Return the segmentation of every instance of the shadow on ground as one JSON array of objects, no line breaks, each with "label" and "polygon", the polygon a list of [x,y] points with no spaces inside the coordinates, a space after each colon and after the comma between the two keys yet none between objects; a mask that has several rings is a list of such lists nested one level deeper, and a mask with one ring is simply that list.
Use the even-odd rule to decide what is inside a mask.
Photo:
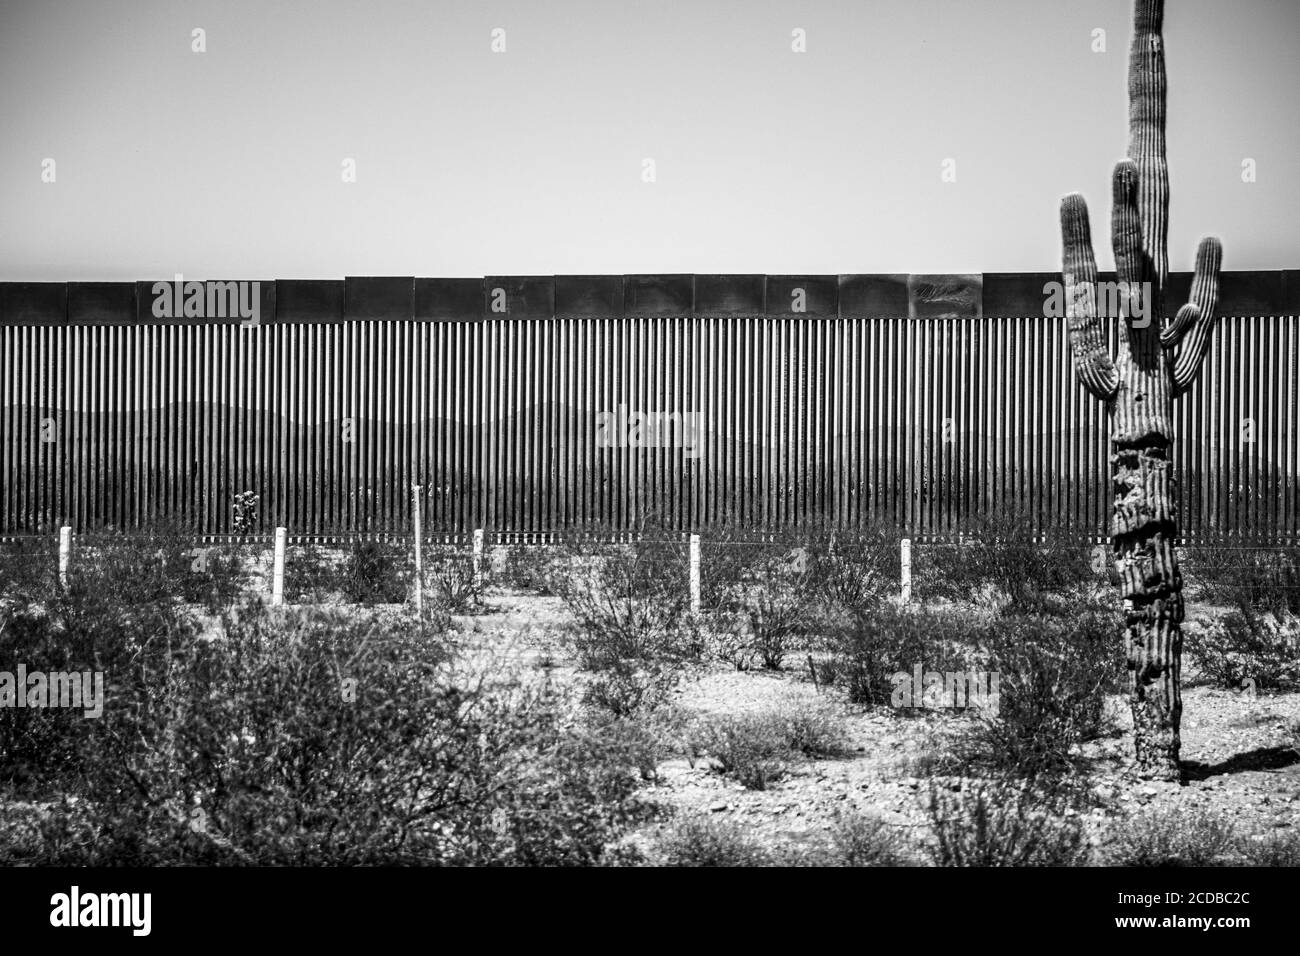
[{"label": "shadow on ground", "polygon": [[1289,746],[1276,746],[1264,748],[1258,748],[1245,753],[1237,754],[1225,761],[1214,764],[1208,764],[1189,761],[1184,764],[1185,777],[1189,780],[1203,780],[1215,776],[1254,771],[1274,771],[1300,765],[1300,752]]}]

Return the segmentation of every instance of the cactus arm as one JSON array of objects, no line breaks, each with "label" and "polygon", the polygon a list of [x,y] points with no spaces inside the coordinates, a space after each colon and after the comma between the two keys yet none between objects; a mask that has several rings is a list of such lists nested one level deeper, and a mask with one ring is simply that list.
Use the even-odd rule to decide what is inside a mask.
[{"label": "cactus arm", "polygon": [[[1219,280],[1222,258],[1222,245],[1216,237],[1209,237],[1201,241],[1198,251],[1190,303],[1199,313],[1182,335],[1186,336],[1180,343],[1174,360],[1172,375],[1175,395],[1185,392],[1195,381],[1209,348],[1210,336],[1217,319]],[[1171,329],[1179,327],[1177,319]]]},{"label": "cactus arm", "polygon": [[1175,349],[1201,315],[1199,308],[1192,303],[1188,303],[1181,307],[1173,322],[1161,332],[1161,344],[1166,350]]},{"label": "cactus arm", "polygon": [[1088,392],[1103,401],[1109,401],[1118,391],[1118,373],[1107,349],[1098,318],[1096,289],[1097,271],[1091,238],[1087,206],[1081,195],[1071,194],[1061,202],[1061,223],[1063,246],[1063,273],[1070,348],[1078,379]]},{"label": "cactus arm", "polygon": [[1164,0],[1135,0],[1134,32],[1130,48],[1129,79],[1130,113],[1128,154],[1137,167],[1141,230],[1145,251],[1150,261],[1151,273],[1147,278],[1155,284],[1154,315],[1162,315],[1162,298],[1168,275],[1167,235],[1168,231],[1169,180],[1166,156],[1166,99],[1167,85],[1162,34]]},{"label": "cactus arm", "polygon": [[1118,278],[1125,291],[1121,297],[1125,309],[1119,327],[1122,347],[1128,347],[1128,323],[1135,311],[1130,300],[1143,294],[1142,283],[1148,281],[1147,261],[1144,253],[1139,208],[1139,176],[1136,164],[1129,159],[1118,163],[1113,173],[1112,244]]}]

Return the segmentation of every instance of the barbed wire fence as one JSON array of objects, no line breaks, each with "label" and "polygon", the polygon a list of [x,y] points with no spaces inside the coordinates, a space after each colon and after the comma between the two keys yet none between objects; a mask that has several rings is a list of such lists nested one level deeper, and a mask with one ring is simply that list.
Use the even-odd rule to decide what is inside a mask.
[{"label": "barbed wire fence", "polygon": [[[878,538],[864,551],[862,535],[854,532],[806,533],[800,531],[748,533],[728,529],[696,532],[606,532],[598,529],[552,532],[475,531],[360,535],[310,535],[278,527],[272,534],[210,535],[175,532],[78,533],[65,526],[55,534],[10,536],[0,540],[0,581],[6,585],[17,576],[51,574],[66,588],[70,571],[108,555],[121,541],[160,560],[169,572],[200,582],[233,560],[241,566],[244,593],[262,596],[269,604],[312,603],[312,578],[327,578],[362,552],[373,557],[374,573],[391,577],[390,586],[375,592],[391,599],[374,603],[410,603],[419,611],[437,576],[443,576],[445,589],[479,598],[487,588],[526,587],[549,574],[577,573],[573,563],[584,555],[593,562],[628,549],[665,584],[680,585],[693,616],[719,607],[717,581],[751,575],[760,586],[763,574],[804,573],[813,556],[834,556],[841,564],[859,564],[903,603],[926,598],[920,585],[936,564],[959,563],[964,551],[997,543],[968,534],[953,540],[897,535],[890,539],[888,560]],[[1187,540],[1176,551],[1191,584],[1248,591],[1266,589],[1293,596],[1287,603],[1300,604],[1300,543],[1220,539]],[[1038,536],[1032,543],[1088,566],[1102,582],[1111,568],[1110,544],[1096,539],[1060,540]]]}]

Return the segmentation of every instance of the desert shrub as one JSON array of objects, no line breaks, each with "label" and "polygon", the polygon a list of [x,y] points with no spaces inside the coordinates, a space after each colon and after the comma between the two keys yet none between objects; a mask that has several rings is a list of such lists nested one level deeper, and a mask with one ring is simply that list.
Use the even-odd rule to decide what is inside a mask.
[{"label": "desert shrub", "polygon": [[771,865],[771,855],[736,824],[702,815],[692,815],[677,822],[657,843],[657,853],[663,865],[677,867],[750,867]]},{"label": "desert shrub", "polygon": [[714,612],[710,617],[710,628],[708,633],[707,650],[717,659],[732,666],[737,672],[747,672],[759,664],[759,652],[753,640],[744,615],[732,612]]},{"label": "desert shrub", "polygon": [[42,861],[45,843],[44,829],[48,814],[39,806],[32,803],[11,801],[0,798],[0,865],[9,866],[37,865]]},{"label": "desert shrub", "polygon": [[921,732],[911,745],[892,762],[892,776],[903,778],[926,778],[955,774],[970,763],[963,753],[963,745],[960,738],[961,730],[946,729],[942,730],[931,727]]},{"label": "desert shrub", "polygon": [[1078,816],[1064,813],[1077,802],[1077,794],[1058,786],[1046,787],[996,778],[969,782],[957,793],[931,783],[927,811],[935,840],[927,848],[937,866],[967,867],[1077,866],[1085,863],[1088,857],[1086,834]]},{"label": "desert shrub", "polygon": [[682,583],[685,579],[685,546],[678,536],[649,529],[636,540],[626,545],[602,546],[587,538],[567,542],[572,571],[567,577],[555,576],[553,585],[576,619],[566,636],[580,668],[588,673],[586,699],[622,717],[659,704],[680,678],[681,669],[698,651],[688,616],[689,600]]},{"label": "desert shrub", "polygon": [[861,529],[852,529],[816,537],[811,544],[812,566],[812,580],[817,594],[827,606],[825,611],[855,614],[861,614],[877,606],[886,595],[897,591],[899,572],[899,542],[901,535],[897,528],[880,524]]},{"label": "desert shrub", "polygon": [[655,650],[673,643],[690,606],[686,586],[686,546],[679,536],[647,529],[631,543],[606,545],[583,539],[568,539],[565,543],[570,568],[568,575],[555,575],[556,590],[577,619],[580,629],[594,640],[605,641],[633,650],[640,648]]},{"label": "desert shrub", "polygon": [[831,860],[839,865],[851,867],[886,867],[907,865],[911,860],[905,842],[896,828],[874,815],[856,812],[838,814],[831,826],[830,837]]},{"label": "desert shrub", "polygon": [[[100,610],[116,605],[125,613],[132,606],[166,608],[171,615],[179,614],[180,604],[202,599],[205,582],[203,568],[219,569],[216,561],[206,560],[223,549],[200,545],[172,528],[161,528],[132,534],[106,533],[79,536],[75,539],[68,577],[68,591],[77,597],[67,606],[101,604]],[[56,596],[53,591],[46,598]]]},{"label": "desert shrub", "polygon": [[[337,596],[347,602],[366,605],[404,602],[408,600],[413,573],[413,558],[406,547],[374,540],[357,539],[348,546],[341,561],[313,543],[291,548],[286,556],[285,598],[288,603],[323,603]],[[424,554],[425,603],[444,611],[461,612],[478,602],[484,589],[474,579],[471,558],[453,551],[429,547]]]},{"label": "desert shrub", "polygon": [[530,591],[543,595],[551,594],[551,578],[555,574],[556,556],[553,547],[541,545],[514,545],[505,549],[501,569],[497,577],[498,582],[504,586],[519,591]]},{"label": "desert shrub", "polygon": [[702,604],[710,610],[747,605],[752,593],[778,579],[795,599],[819,616],[831,611],[858,612],[871,608],[896,585],[899,531],[879,524],[865,528],[837,531],[786,529],[757,536],[728,526],[709,529],[701,534],[702,567],[701,572]]},{"label": "desert shrub", "polygon": [[649,658],[640,660],[622,659],[601,665],[586,677],[584,684],[584,701],[617,717],[632,717],[660,706],[668,698],[680,679],[679,670],[671,661]]},{"label": "desert shrub", "polygon": [[22,538],[14,541],[0,543],[0,600],[38,599],[58,586],[58,540],[56,535],[42,535]]},{"label": "desert shrub", "polygon": [[891,584],[897,559],[897,530],[882,527],[831,533],[793,529],[757,536],[726,527],[711,529],[702,535],[701,603],[708,613],[714,634],[714,655],[743,671],[759,664],[768,669],[781,670],[790,654],[807,649],[809,638],[824,625],[874,608]]},{"label": "desert shrub", "polygon": [[417,622],[399,617],[381,622],[339,613],[273,614],[254,601],[228,612],[220,640],[198,640],[182,632],[146,638],[146,650],[120,662],[101,721],[86,721],[82,739],[73,741],[79,761],[58,783],[78,798],[51,809],[43,825],[43,862],[77,865],[132,864],[589,864],[606,860],[608,848],[647,812],[635,795],[639,780],[629,749],[576,718],[571,704],[546,682],[528,684],[499,672],[463,673],[453,664],[449,650]]},{"label": "desert shrub", "polygon": [[312,542],[305,545],[286,548],[284,592],[286,602],[292,604],[324,603],[343,591],[342,581],[346,566],[338,563],[323,549]]},{"label": "desert shrub", "polygon": [[1201,867],[1223,865],[1233,862],[1238,847],[1238,836],[1231,820],[1201,809],[1164,809],[1147,811],[1116,821],[1109,832],[1104,857],[1108,865],[1138,867]]},{"label": "desert shrub", "polygon": [[693,751],[705,754],[714,761],[719,772],[735,779],[748,789],[763,790],[786,774],[794,757],[787,734],[786,726],[780,715],[772,712],[712,715],[701,719],[693,730],[691,744]]},{"label": "desert shrub", "polygon": [[251,556],[244,549],[234,545],[209,549],[203,558],[189,562],[192,571],[199,562],[199,575],[208,575],[203,586],[203,607],[210,614],[218,614],[221,610],[242,599],[250,587],[253,576],[248,571],[248,562]]},{"label": "desert shrub", "polygon": [[635,769],[643,781],[658,781],[658,765],[674,756],[680,756],[688,747],[688,716],[681,710],[669,703],[630,717],[615,716],[606,709],[596,708],[589,714],[589,725],[594,733],[602,737],[611,751],[620,753],[625,764]]},{"label": "desert shrub", "polygon": [[[478,777],[476,792],[491,803],[485,820],[492,835],[469,828],[469,839],[453,845],[447,862],[486,865],[558,866],[640,862],[638,852],[615,845],[631,828],[659,816],[659,809],[638,797],[639,775],[644,775],[645,747],[638,739],[607,735],[603,727],[571,722],[568,708],[559,705],[549,691],[512,709],[506,729],[515,734],[508,758]],[[460,813],[454,813],[453,824],[460,827]],[[471,812],[469,820],[485,819]]]},{"label": "desert shrub", "polygon": [[1300,545],[1255,545],[1232,536],[1223,535],[1201,539],[1184,553],[1189,576],[1197,583],[1197,595],[1203,599],[1234,606],[1243,606],[1277,615],[1300,615]]},{"label": "desert shrub", "polygon": [[800,640],[808,633],[810,610],[804,583],[775,578],[746,597],[746,614],[754,651],[764,668],[771,670],[781,670],[787,655],[798,648]]},{"label": "desert shrub", "polygon": [[716,610],[708,617],[708,627],[703,649],[717,659],[732,665],[738,671],[744,672],[760,666],[767,670],[782,671],[789,656],[806,648],[806,640],[811,630],[810,609],[805,599],[786,588],[778,580],[768,592],[756,588],[727,609]]},{"label": "desert shrub", "polygon": [[185,585],[182,592],[186,599],[201,604],[209,614],[216,615],[223,609],[243,599],[249,590],[252,577],[248,569],[252,556],[244,546],[227,544],[206,546],[189,551],[189,575],[183,578]]},{"label": "desert shrub", "polygon": [[360,604],[401,603],[407,601],[410,572],[405,548],[373,539],[355,539],[347,554],[339,583],[341,592],[349,602]]},{"label": "desert shrub", "polygon": [[454,551],[435,550],[425,556],[423,569],[426,592],[426,599],[444,611],[451,613],[463,613],[482,605],[482,600],[491,580],[488,561],[484,560],[477,575],[473,555]]},{"label": "desert shrub", "polygon": [[736,607],[736,596],[757,583],[762,583],[774,569],[805,555],[806,536],[793,529],[783,529],[758,535],[737,526],[719,525],[701,530],[701,603],[703,608],[713,611]]},{"label": "desert shrub", "polygon": [[1300,867],[1300,833],[1291,828],[1284,830],[1273,830],[1243,842],[1241,850],[1243,861],[1246,865],[1263,867]]},{"label": "desert shrub", "polygon": [[1106,696],[1119,690],[1125,667],[1117,615],[1097,607],[1093,612],[1074,620],[1047,617],[1007,616],[980,630],[978,653],[981,664],[997,681],[996,707],[981,711],[966,740],[966,757],[973,762],[1024,775],[1063,769],[1071,765],[1073,747],[1109,731],[1105,708]]},{"label": "desert shrub", "polygon": [[688,751],[694,755],[703,754],[713,760],[719,772],[732,777],[749,789],[763,790],[786,774],[791,763],[802,758],[822,758],[839,756],[846,751],[847,737],[842,720],[830,705],[814,700],[802,700],[759,711],[736,714],[710,714],[698,718],[686,733]]},{"label": "desert shrub", "polygon": [[801,648],[812,628],[817,610],[817,576],[808,541],[789,532],[749,540],[722,529],[701,542],[701,604],[708,610],[713,638],[711,647],[715,655],[744,671],[758,663],[768,670],[781,670],[788,655]]},{"label": "desert shrub", "polygon": [[819,681],[842,684],[850,701],[866,707],[890,705],[897,684],[893,676],[901,673],[910,676],[918,663],[924,670],[945,672],[965,670],[973,631],[968,622],[919,608],[906,609],[883,603],[871,612],[857,616],[831,633],[828,648],[831,659],[817,668]]},{"label": "desert shrub", "polygon": [[[90,544],[83,541],[78,560],[71,562],[66,590],[50,579],[46,588],[0,604],[0,671],[16,673],[20,666],[31,672],[101,673],[107,694],[130,686],[131,674],[166,667],[172,642],[192,639],[196,627],[176,583],[178,562],[148,536],[105,535]],[[63,776],[78,774],[99,721],[85,718],[82,710],[63,707],[43,709],[0,707],[0,782],[44,794]]]},{"label": "desert shrub", "polygon": [[[818,688],[836,686],[844,682],[845,675],[844,670],[845,661],[840,657],[832,653],[823,653],[815,656],[811,653],[806,656],[806,664],[811,682]],[[833,638],[825,642],[830,646],[834,647],[838,645],[838,639]]]},{"label": "desert shrub", "polygon": [[789,750],[810,758],[830,758],[840,756],[847,750],[847,735],[843,719],[833,706],[816,699],[801,699],[780,706],[774,712],[774,716],[783,724],[782,735]]},{"label": "desert shrub", "polygon": [[1283,614],[1261,613],[1245,604],[1217,621],[1188,632],[1186,643],[1188,655],[1200,674],[1220,687],[1238,689],[1247,680],[1253,681],[1256,688],[1262,690],[1288,687],[1300,682],[1300,618]]},{"label": "desert shrub", "polygon": [[258,545],[205,543],[176,524],[160,522],[131,533],[105,532],[75,536],[70,568],[83,576],[96,574],[95,567],[112,577],[116,586],[127,589],[120,594],[123,603],[183,602],[200,605],[211,615],[246,596],[251,583],[249,564],[256,556]]},{"label": "desert shrub", "polygon": [[920,592],[957,600],[972,600],[980,589],[992,585],[1009,598],[1009,611],[1032,612],[1068,611],[1069,602],[1064,596],[1099,580],[1091,566],[1091,548],[1079,537],[1061,533],[1045,536],[1035,531],[1029,511],[1011,510],[978,514],[967,524],[961,543],[926,546],[917,579]]}]

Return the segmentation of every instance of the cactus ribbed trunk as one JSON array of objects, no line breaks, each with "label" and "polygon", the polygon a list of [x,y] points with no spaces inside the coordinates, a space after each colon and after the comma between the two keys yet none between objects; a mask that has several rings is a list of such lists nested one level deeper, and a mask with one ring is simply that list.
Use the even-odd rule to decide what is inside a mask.
[{"label": "cactus ribbed trunk", "polygon": [[[1108,406],[1114,489],[1111,529],[1114,562],[1121,579],[1136,757],[1142,775],[1152,778],[1179,778],[1182,584],[1174,549],[1178,528],[1172,476],[1173,400],[1192,383],[1201,363],[1215,316],[1221,250],[1216,239],[1204,239],[1199,250],[1192,299],[1171,322],[1166,322],[1165,297],[1168,275],[1167,243],[1169,186],[1165,152],[1166,82],[1162,31],[1163,0],[1136,0],[1129,66],[1130,126],[1129,159],[1116,166],[1113,183],[1112,243],[1122,292],[1119,316],[1098,315],[1097,275],[1086,205],[1080,195],[1067,196],[1062,205],[1063,262],[1072,353],[1080,383]],[[1118,318],[1119,354],[1112,360],[1101,332],[1101,321]]]},{"label": "cactus ribbed trunk", "polygon": [[1147,776],[1176,779],[1179,774],[1181,699],[1180,690],[1183,607],[1181,578],[1174,550],[1177,528],[1170,488],[1169,442],[1154,435],[1139,444],[1113,444],[1115,497],[1112,519],[1112,539],[1115,559],[1122,575],[1121,594],[1124,600],[1126,641],[1136,756],[1139,767]]}]

